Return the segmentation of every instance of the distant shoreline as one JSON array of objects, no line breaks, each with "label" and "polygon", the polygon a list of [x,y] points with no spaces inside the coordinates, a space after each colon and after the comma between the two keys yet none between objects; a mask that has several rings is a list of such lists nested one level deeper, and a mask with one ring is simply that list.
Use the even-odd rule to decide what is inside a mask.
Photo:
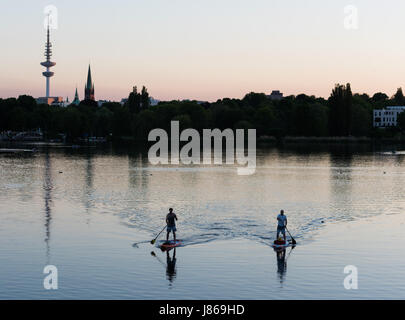
[{"label": "distant shoreline", "polygon": [[336,144],[340,143],[347,144],[353,144],[376,143],[405,143],[405,138],[382,138],[360,137],[303,137],[299,136],[295,137],[294,136],[290,136],[279,138],[272,136],[262,136],[257,139],[258,143],[310,143],[321,143]]}]

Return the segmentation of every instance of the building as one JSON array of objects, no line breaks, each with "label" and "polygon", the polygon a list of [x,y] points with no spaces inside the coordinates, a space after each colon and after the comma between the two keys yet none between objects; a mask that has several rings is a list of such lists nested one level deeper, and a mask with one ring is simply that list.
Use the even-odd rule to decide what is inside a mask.
[{"label": "building", "polygon": [[52,105],[63,106],[64,102],[63,97],[40,97],[36,99],[37,104],[45,104]]},{"label": "building", "polygon": [[84,99],[87,100],[91,100],[95,101],[94,88],[94,84],[92,81],[90,65],[89,66],[88,71],[87,82],[85,86],[85,90]]},{"label": "building", "polygon": [[74,100],[73,99],[72,104],[78,105],[80,104],[80,100],[78,94],[77,88],[76,88]]},{"label": "building", "polygon": [[405,111],[405,106],[389,106],[384,109],[376,110],[374,110],[373,121],[373,123],[374,127],[381,128],[392,127],[397,126],[397,118],[399,114]]},{"label": "building", "polygon": [[48,20],[47,33],[47,40],[45,46],[45,53],[46,61],[39,63],[43,66],[46,67],[46,71],[41,74],[46,78],[46,93],[45,97],[40,97],[36,99],[37,103],[39,104],[58,105],[62,105],[63,103],[63,98],[61,97],[51,97],[50,94],[50,78],[54,76],[54,72],[50,72],[50,68],[56,65],[56,63],[51,61],[52,51],[52,45],[50,41],[50,31],[49,22]]},{"label": "building", "polygon": [[269,99],[274,100],[279,100],[283,99],[283,93],[282,93],[278,90],[273,90],[271,94],[267,96]]},{"label": "building", "polygon": [[150,97],[150,106],[155,106],[159,104],[160,100],[156,99],[155,99],[152,97]]},{"label": "building", "polygon": [[115,101],[107,100],[98,100],[97,103],[98,107],[102,107],[102,105],[106,103],[111,103]]}]

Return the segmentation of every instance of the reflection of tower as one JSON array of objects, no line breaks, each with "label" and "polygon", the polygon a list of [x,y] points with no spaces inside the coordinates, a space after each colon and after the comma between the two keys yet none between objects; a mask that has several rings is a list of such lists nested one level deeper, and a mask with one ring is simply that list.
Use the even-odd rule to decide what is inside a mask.
[{"label": "reflection of tower", "polygon": [[90,65],[89,66],[88,71],[87,82],[85,88],[85,100],[95,100],[94,89],[94,83],[92,83],[92,81]]},{"label": "reflection of tower", "polygon": [[51,196],[51,192],[53,188],[52,181],[51,172],[51,168],[50,155],[47,149],[45,156],[45,163],[44,182],[43,187],[44,191],[45,209],[45,233],[46,253],[49,265],[50,251],[50,241],[51,235],[50,230],[52,217],[51,214],[51,203],[52,201]]},{"label": "reflection of tower", "polygon": [[47,37],[47,41],[45,47],[45,53],[46,61],[41,63],[42,66],[46,67],[46,71],[42,73],[46,78],[46,98],[50,98],[50,79],[54,74],[55,73],[50,71],[50,68],[56,65],[56,63],[51,61],[50,59],[52,55],[52,45],[50,42],[50,35],[49,20],[49,16],[48,18]]},{"label": "reflection of tower", "polygon": [[83,199],[85,208],[88,215],[86,223],[89,224],[90,222],[90,216],[89,214],[91,210],[94,206],[93,199],[93,195],[94,191],[93,186],[93,177],[94,173],[93,162],[93,156],[90,150],[88,150],[86,161],[85,186],[84,195],[83,193],[84,198]]}]

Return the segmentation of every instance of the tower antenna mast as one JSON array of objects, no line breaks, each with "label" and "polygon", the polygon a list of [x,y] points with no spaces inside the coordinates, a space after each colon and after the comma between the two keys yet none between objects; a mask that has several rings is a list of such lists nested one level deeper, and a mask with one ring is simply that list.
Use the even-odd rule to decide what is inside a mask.
[{"label": "tower antenna mast", "polygon": [[50,71],[50,68],[56,65],[56,63],[51,61],[52,51],[52,45],[50,41],[50,14],[48,14],[47,36],[47,41],[45,45],[45,52],[44,56],[46,57],[46,61],[39,63],[43,66],[46,67],[46,71],[42,73],[45,78],[46,76],[46,98],[50,98],[50,79],[54,74],[55,73]]}]

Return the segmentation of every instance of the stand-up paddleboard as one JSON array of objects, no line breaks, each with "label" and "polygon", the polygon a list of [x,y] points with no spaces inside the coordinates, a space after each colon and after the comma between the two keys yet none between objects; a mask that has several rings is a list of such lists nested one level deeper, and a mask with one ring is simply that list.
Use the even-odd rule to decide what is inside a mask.
[{"label": "stand-up paddleboard", "polygon": [[288,242],[281,241],[281,242],[276,240],[272,245],[273,248],[276,249],[283,249],[287,248],[291,246],[293,246],[293,244],[291,242],[287,241]]},{"label": "stand-up paddleboard", "polygon": [[172,241],[167,241],[161,244],[160,247],[162,250],[166,250],[181,246],[183,244],[182,240],[179,240],[179,239],[175,241],[171,240]]}]

